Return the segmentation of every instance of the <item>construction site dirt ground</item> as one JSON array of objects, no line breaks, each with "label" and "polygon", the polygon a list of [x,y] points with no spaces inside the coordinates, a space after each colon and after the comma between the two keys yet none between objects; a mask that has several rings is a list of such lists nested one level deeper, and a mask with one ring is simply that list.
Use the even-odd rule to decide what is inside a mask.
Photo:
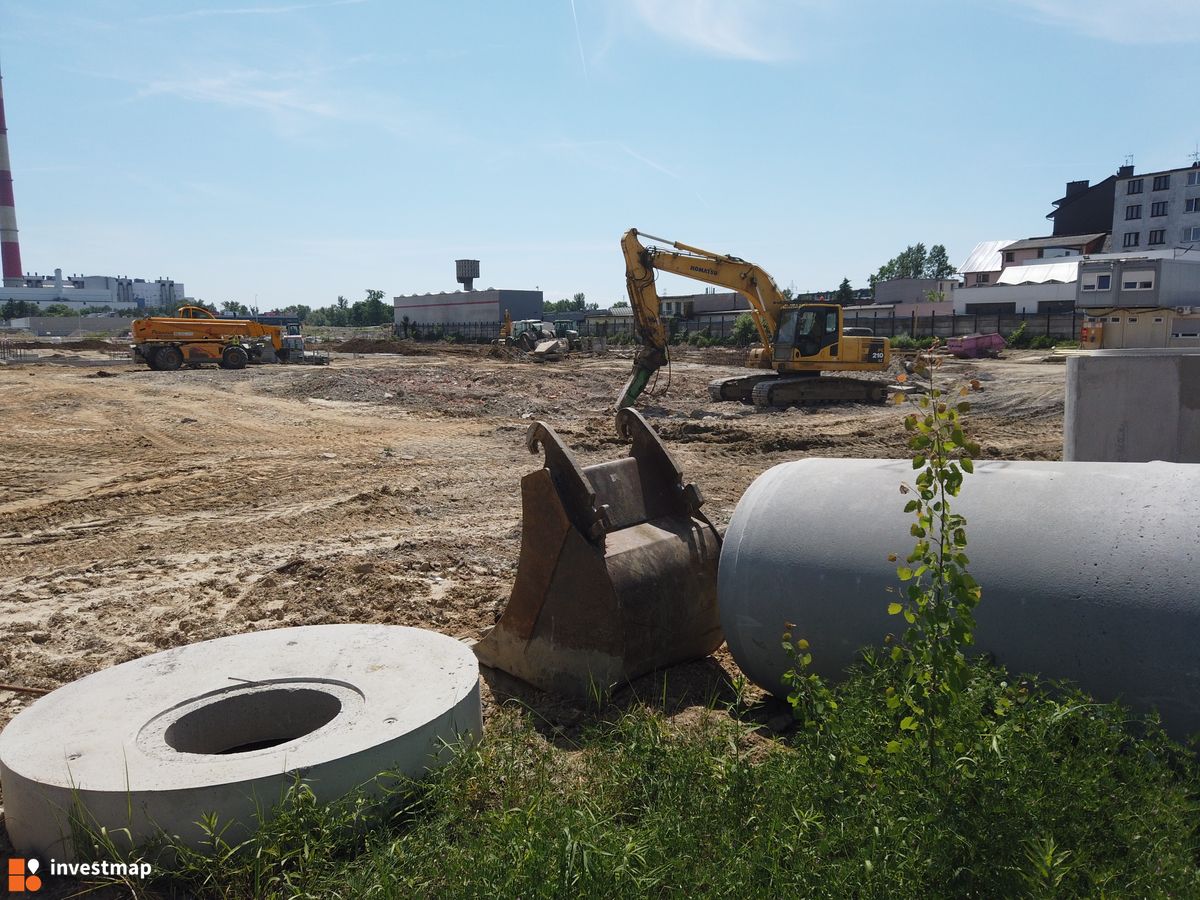
[{"label": "construction site dirt ground", "polygon": [[[576,357],[544,365],[487,356],[485,348],[445,347],[420,355],[337,356],[329,367],[285,366],[155,372],[67,350],[46,361],[0,368],[0,682],[50,689],[112,665],[177,645],[253,630],[318,623],[355,622],[424,626],[458,637],[479,637],[495,621],[510,595],[520,544],[520,477],[541,463],[523,448],[529,420],[545,419],[586,464],[625,455],[614,433],[611,406],[630,369],[629,353]],[[750,481],[774,464],[805,456],[896,457],[905,455],[904,407],[855,405],[768,411],[709,401],[705,385],[716,376],[739,374],[733,355],[678,353],[667,394],[643,399],[641,409],[707,499],[706,512],[723,527]],[[969,424],[988,458],[1055,459],[1061,456],[1065,367],[1041,362],[1043,353],[1015,353],[1003,360],[949,363],[946,380],[979,379]],[[681,708],[710,702],[738,672],[724,648],[715,658],[659,677],[645,695]],[[491,676],[484,686],[485,716],[511,694],[534,706],[548,731],[570,731],[590,713]],[[0,727],[36,697],[0,690]],[[903,503],[900,493],[879,503]]]}]

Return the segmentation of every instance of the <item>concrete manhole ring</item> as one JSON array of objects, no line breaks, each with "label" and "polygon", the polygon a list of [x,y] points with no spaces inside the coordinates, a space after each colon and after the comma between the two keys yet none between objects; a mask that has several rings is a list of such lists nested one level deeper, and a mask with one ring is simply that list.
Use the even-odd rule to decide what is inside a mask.
[{"label": "concrete manhole ring", "polygon": [[372,625],[319,625],[243,634],[167,650],[98,672],[48,694],[13,719],[0,736],[0,768],[7,830],[15,848],[28,856],[73,860],[68,812],[77,801],[95,825],[128,830],[139,844],[164,831],[199,846],[203,835],[196,824],[206,812],[238,824],[227,837],[254,823],[258,808],[270,808],[299,773],[321,801],[333,800],[391,770],[416,778],[450,757],[447,746],[483,732],[476,657],[466,645],[443,634],[409,627]]}]

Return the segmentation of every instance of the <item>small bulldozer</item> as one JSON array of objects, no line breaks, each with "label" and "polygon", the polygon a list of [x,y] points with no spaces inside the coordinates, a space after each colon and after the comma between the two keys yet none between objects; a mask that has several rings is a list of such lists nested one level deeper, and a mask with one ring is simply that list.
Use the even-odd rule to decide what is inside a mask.
[{"label": "small bulldozer", "polygon": [[625,458],[581,468],[553,429],[539,420],[529,427],[525,442],[531,453],[544,452],[544,466],[522,477],[522,540],[517,574],[509,602],[498,622],[474,648],[481,662],[549,692],[583,698],[607,695],[613,688],[659,668],[706,656],[723,642],[715,590],[721,536],[700,510],[703,499],[697,486],[683,482],[682,472],[653,429],[636,410],[627,407],[616,414],[617,434],[632,447]]}]

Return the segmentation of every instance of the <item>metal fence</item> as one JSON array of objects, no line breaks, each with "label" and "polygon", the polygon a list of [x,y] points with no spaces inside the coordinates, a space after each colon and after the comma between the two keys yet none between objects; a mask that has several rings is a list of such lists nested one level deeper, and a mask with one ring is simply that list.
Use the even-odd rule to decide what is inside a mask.
[{"label": "metal fence", "polygon": [[[1084,319],[1080,312],[1045,314],[972,314],[919,316],[915,313],[897,317],[891,309],[868,313],[864,311],[846,312],[843,322],[845,327],[870,327],[876,335],[891,337],[906,335],[916,338],[936,336],[942,338],[959,335],[998,332],[1007,336],[1025,324],[1025,334],[1031,338],[1044,335],[1061,340],[1078,340]],[[727,340],[732,334],[736,319],[729,317],[699,318],[673,323],[672,334],[703,334],[715,339]]]},{"label": "metal fence", "polygon": [[893,310],[873,312],[870,316],[863,311],[857,311],[855,315],[846,315],[844,322],[846,326],[871,328],[875,334],[890,337],[903,334],[916,338],[933,336],[946,337],[979,333],[986,334],[998,332],[1007,336],[1025,324],[1025,335],[1030,337],[1047,336],[1057,339],[1078,340],[1085,317],[1079,312],[1047,314],[967,314],[918,316],[915,312],[906,316],[896,317]]},{"label": "metal fence", "polygon": [[[916,315],[895,316],[894,310],[864,311],[848,312],[843,320],[846,327],[870,327],[876,335],[891,337],[906,335],[916,338],[935,336],[939,337],[998,332],[1007,336],[1025,324],[1025,335],[1031,338],[1045,335],[1059,340],[1078,340],[1085,316],[1078,311],[1067,313]],[[422,325],[395,326],[395,335],[416,340],[486,343],[498,338],[501,322],[466,322]],[[737,318],[729,316],[700,316],[692,319],[668,321],[671,334],[677,338],[698,334],[723,342],[731,337]],[[633,340],[635,332],[631,316],[617,320],[573,323],[570,327],[584,337],[602,337]]]},{"label": "metal fence", "polygon": [[[501,322],[466,322],[423,325],[410,323],[406,326],[395,325],[394,336],[421,341],[446,341],[464,343],[489,343],[499,337]],[[612,337],[623,336],[630,337],[634,334],[632,321],[615,323],[572,323],[569,328],[578,332],[581,337]]]}]

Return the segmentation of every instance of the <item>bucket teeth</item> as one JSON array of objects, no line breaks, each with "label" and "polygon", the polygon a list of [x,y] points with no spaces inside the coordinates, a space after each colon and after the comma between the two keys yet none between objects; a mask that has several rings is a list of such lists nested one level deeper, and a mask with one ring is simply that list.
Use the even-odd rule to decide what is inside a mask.
[{"label": "bucket teeth", "polygon": [[544,466],[522,478],[522,540],[517,574],[509,602],[499,621],[474,648],[481,662],[550,692],[579,697],[595,696],[656,669],[708,655],[722,643],[716,599],[716,576],[721,537],[700,511],[703,498],[697,486],[683,482],[682,472],[653,429],[636,410],[627,407],[616,414],[617,434],[632,445],[628,457],[582,468],[551,427],[540,421],[530,425],[525,442],[532,453],[544,453]]}]

